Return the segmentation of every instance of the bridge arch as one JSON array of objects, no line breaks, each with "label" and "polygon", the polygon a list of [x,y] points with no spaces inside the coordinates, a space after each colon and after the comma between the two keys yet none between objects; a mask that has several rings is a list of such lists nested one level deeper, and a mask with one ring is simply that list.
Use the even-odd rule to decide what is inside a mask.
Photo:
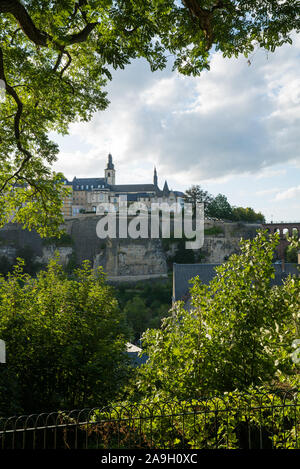
[{"label": "bridge arch", "polygon": [[287,240],[287,236],[290,237],[295,236],[295,238],[300,239],[300,222],[288,223],[280,222],[282,223],[266,223],[262,224],[262,228],[272,234],[278,232],[280,235],[280,243],[277,249],[278,257],[284,261],[286,247],[289,245],[289,241]]}]

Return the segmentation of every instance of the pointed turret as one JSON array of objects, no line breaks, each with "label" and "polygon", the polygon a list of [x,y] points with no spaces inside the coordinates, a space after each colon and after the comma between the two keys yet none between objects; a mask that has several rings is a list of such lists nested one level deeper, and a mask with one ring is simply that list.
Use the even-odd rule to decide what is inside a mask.
[{"label": "pointed turret", "polygon": [[156,167],[154,167],[154,174],[153,179],[153,183],[157,188],[158,183],[158,179],[157,174]]},{"label": "pointed turret", "polygon": [[170,191],[169,190],[168,185],[166,179],[164,184],[163,191],[163,195],[168,195]]},{"label": "pointed turret", "polygon": [[114,170],[114,165],[112,161],[112,156],[110,153],[108,156],[108,160],[107,169]]}]

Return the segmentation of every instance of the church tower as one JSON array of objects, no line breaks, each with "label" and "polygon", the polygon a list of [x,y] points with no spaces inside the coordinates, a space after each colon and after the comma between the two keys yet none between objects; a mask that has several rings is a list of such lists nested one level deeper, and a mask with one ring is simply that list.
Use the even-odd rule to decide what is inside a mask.
[{"label": "church tower", "polygon": [[112,156],[110,153],[108,156],[108,161],[107,166],[105,170],[105,174],[106,182],[110,185],[115,185],[115,172],[114,165],[112,161]]},{"label": "church tower", "polygon": [[154,171],[153,182],[154,186],[158,187],[157,186],[158,184],[158,179],[157,174],[156,167],[154,167]]}]

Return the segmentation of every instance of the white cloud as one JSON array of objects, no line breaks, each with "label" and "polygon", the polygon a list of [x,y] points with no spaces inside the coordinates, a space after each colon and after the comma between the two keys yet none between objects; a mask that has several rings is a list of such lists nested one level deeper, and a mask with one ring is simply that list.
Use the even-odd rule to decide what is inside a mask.
[{"label": "white cloud", "polygon": [[258,179],[262,179],[273,178],[276,176],[282,176],[286,174],[287,172],[287,170],[285,168],[277,169],[269,167],[259,170],[261,171],[256,175],[257,180]]},{"label": "white cloud", "polygon": [[[273,214],[275,210],[267,205],[266,198],[268,194],[275,196],[280,216],[287,211],[279,202],[299,195],[298,181],[286,182],[290,175],[285,168],[289,163],[300,168],[300,60],[300,39],[296,36],[294,46],[284,46],[272,55],[258,50],[252,59],[249,67],[245,58],[225,59],[218,52],[212,57],[211,70],[198,77],[183,77],[168,69],[162,72],[151,73],[143,60],[135,61],[123,71],[115,72],[113,80],[108,89],[108,97],[112,103],[106,111],[97,113],[90,123],[71,125],[70,136],[63,139],[62,151],[56,166],[68,176],[102,176],[108,152],[112,153],[117,168],[117,183],[151,182],[154,163],[157,167],[160,186],[167,177],[173,188],[184,190],[192,184],[206,184],[211,193],[224,192],[230,198],[233,192],[236,196],[234,203],[253,205],[253,195],[257,196],[255,209],[263,210],[258,201],[259,196],[266,210]],[[291,186],[285,190],[279,188]],[[243,192],[243,198],[237,195]],[[292,209],[289,203],[290,214]]]},{"label": "white cloud", "polygon": [[276,193],[278,193],[279,189],[277,188],[268,188],[270,189],[266,189],[258,191],[256,193],[257,196],[262,196],[271,194]]},{"label": "white cloud", "polygon": [[293,199],[299,197],[300,197],[300,185],[296,187],[292,187],[282,192],[277,193],[275,199],[276,200],[282,200]]}]

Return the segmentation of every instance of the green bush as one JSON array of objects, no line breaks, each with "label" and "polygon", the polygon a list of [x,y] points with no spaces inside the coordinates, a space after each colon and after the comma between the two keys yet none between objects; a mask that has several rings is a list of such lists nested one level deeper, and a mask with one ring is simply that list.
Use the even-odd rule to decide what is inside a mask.
[{"label": "green bush", "polygon": [[213,226],[213,227],[205,229],[204,230],[204,235],[208,236],[212,236],[220,234],[224,234],[224,229],[218,226]]},{"label": "green bush", "polygon": [[[46,271],[38,272],[36,279],[23,272],[23,263],[21,259],[7,278],[0,277],[0,338],[6,341],[7,353],[6,369],[19,397],[15,405],[25,413],[52,411],[61,408],[75,408],[103,404],[113,398],[121,388],[127,375],[127,360],[125,344],[128,338],[124,315],[120,312],[112,290],[106,283],[102,268],[94,272],[87,260],[80,269],[75,270],[73,278],[69,279],[55,259],[50,262]],[[0,375],[0,412],[10,412],[5,403],[6,375]]]}]

